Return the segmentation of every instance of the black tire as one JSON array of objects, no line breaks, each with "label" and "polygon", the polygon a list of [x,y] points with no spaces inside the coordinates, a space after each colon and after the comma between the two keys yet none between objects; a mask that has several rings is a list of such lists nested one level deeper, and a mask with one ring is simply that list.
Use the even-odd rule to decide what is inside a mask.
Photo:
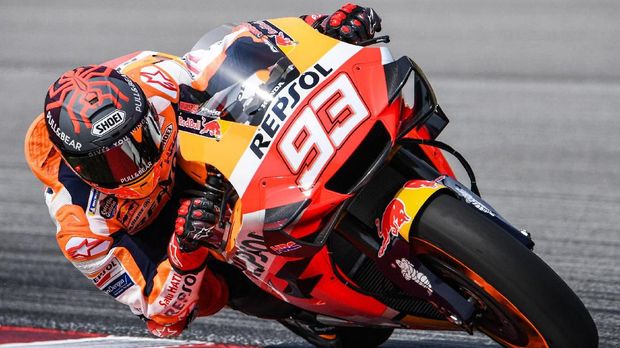
[{"label": "black tire", "polygon": [[[576,347],[582,348],[598,346],[598,333],[592,318],[581,301],[561,278],[537,256],[481,213],[463,202],[447,194],[438,194],[425,208],[413,227],[411,240],[413,249],[430,268],[455,286],[461,285],[460,291],[477,299],[481,307],[486,307],[484,316],[492,316],[504,318],[506,328],[493,328],[490,320],[481,318],[478,328],[498,342],[506,346],[517,347],[521,346]],[[501,338],[502,333],[510,332],[511,327],[518,331]],[[494,308],[499,308],[499,315],[494,312]],[[536,339],[546,344],[536,344]]]},{"label": "black tire", "polygon": [[341,343],[341,348],[366,348],[377,347],[387,341],[393,332],[394,328],[376,328],[368,327],[364,328],[352,327],[337,327],[337,335]]}]

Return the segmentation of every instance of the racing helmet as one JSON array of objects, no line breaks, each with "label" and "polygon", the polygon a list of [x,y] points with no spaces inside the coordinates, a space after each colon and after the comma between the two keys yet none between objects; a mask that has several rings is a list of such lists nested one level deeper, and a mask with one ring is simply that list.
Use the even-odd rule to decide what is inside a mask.
[{"label": "racing helmet", "polygon": [[159,181],[170,177],[172,166],[163,164],[169,162],[176,152],[163,149],[160,117],[139,86],[126,76],[109,67],[94,65],[79,67],[65,73],[49,87],[46,97],[44,111],[48,133],[51,141],[67,164],[80,178],[91,186],[106,194],[112,194],[120,198],[139,199],[148,196],[157,186]]}]

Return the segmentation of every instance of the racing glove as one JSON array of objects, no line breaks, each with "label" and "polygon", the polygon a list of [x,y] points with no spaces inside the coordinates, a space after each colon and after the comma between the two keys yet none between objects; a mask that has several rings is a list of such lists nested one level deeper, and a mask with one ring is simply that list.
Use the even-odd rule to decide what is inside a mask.
[{"label": "racing glove", "polygon": [[324,30],[324,34],[342,41],[353,44],[358,44],[362,42],[373,38],[376,32],[381,31],[381,19],[373,9],[364,7],[350,3],[347,3],[334,13],[323,21],[322,25]]},{"label": "racing glove", "polygon": [[177,218],[175,222],[174,232],[168,250],[169,260],[175,270],[181,274],[188,273],[193,273],[201,270],[204,266],[206,258],[208,255],[208,248],[216,248],[218,243],[221,239],[221,234],[216,225],[216,217],[219,211],[218,202],[221,200],[217,192],[209,191],[197,193],[194,196],[182,199],[177,212]]}]

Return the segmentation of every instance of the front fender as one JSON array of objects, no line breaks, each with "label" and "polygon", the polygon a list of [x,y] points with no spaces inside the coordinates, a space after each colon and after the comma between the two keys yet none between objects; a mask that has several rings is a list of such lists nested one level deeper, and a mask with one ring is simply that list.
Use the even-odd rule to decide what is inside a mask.
[{"label": "front fender", "polygon": [[405,183],[385,209],[381,221],[381,225],[377,224],[381,239],[389,240],[390,234],[394,236],[399,235],[408,241],[412,223],[421,211],[423,207],[430,198],[440,191],[447,191],[479,211],[487,218],[502,226],[504,230],[529,249],[533,249],[534,243],[527,233],[516,228],[511,224],[486,202],[466,187],[451,177],[442,176],[432,181],[424,180],[412,180]]},{"label": "front fender", "polygon": [[429,199],[439,191],[447,189],[445,186],[435,181],[421,180],[412,180],[405,183],[385,209],[379,225],[379,220],[377,223],[379,232],[386,240],[390,234],[396,236],[396,232],[403,238],[408,241],[412,223],[420,212],[422,208]]}]

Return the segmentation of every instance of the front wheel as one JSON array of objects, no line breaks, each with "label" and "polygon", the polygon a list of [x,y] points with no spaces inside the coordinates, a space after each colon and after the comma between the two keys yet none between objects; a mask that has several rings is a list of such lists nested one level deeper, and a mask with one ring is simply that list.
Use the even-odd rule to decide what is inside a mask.
[{"label": "front wheel", "polygon": [[473,326],[504,346],[511,347],[598,347],[598,335],[596,327],[590,315],[581,301],[561,278],[538,257],[497,225],[463,202],[449,195],[441,194],[431,200],[412,227],[411,242],[414,251],[426,266],[465,297],[475,304],[478,312]]}]

